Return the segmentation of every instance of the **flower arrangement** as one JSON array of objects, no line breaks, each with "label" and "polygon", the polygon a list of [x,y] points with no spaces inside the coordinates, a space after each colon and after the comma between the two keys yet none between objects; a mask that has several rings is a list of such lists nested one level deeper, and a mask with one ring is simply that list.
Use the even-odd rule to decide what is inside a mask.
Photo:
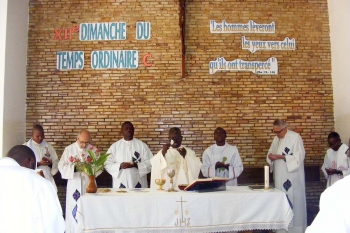
[{"label": "flower arrangement", "polygon": [[95,176],[99,171],[103,171],[105,162],[110,153],[100,154],[98,149],[94,152],[95,151],[91,150],[95,148],[90,148],[88,151],[87,149],[88,155],[83,154],[81,155],[83,159],[82,160],[79,158],[75,156],[70,156],[69,161],[74,164],[78,172],[83,172],[89,176]]}]

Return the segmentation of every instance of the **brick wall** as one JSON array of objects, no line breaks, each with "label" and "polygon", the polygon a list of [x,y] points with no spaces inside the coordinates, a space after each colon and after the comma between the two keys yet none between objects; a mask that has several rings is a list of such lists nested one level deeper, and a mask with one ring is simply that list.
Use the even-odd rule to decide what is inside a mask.
[{"label": "brick wall", "polygon": [[[325,139],[334,126],[330,44],[327,5],[327,0],[303,1],[298,0],[284,1],[279,0],[259,1],[255,0],[203,1],[195,0],[187,2],[186,18],[186,77],[181,79],[181,48],[178,1],[112,1],[108,0],[92,1],[31,0],[28,51],[27,86],[27,138],[29,138],[32,124],[37,121],[43,124],[47,141],[51,142],[60,155],[65,147],[74,141],[79,129],[88,128],[92,133],[94,143],[104,151],[121,136],[119,132],[121,123],[127,120],[132,121],[136,127],[135,136],[147,143],[154,153],[159,150],[166,137],[168,128],[174,126],[181,127],[184,135],[184,144],[191,146],[199,156],[213,141],[213,130],[220,125],[228,132],[228,142],[238,146],[244,165],[248,167],[262,167],[265,163],[265,156],[274,135],[270,132],[273,119],[284,117],[292,128],[301,133],[306,149],[305,164],[322,164],[327,144]],[[54,40],[55,34],[54,29],[69,28],[88,22],[127,22],[127,39],[120,41],[80,41],[77,32],[71,40]],[[278,58],[279,74],[271,76],[256,75],[250,72],[219,72],[209,75],[209,62],[223,56],[227,60],[241,59],[251,61],[265,61],[272,56]],[[96,50],[139,50],[139,67],[135,69],[93,70],[90,65],[90,53]],[[253,20],[257,23],[276,23],[276,34],[211,34],[209,30],[209,20],[243,23]],[[280,41],[287,37],[296,39],[297,50],[293,51],[259,51],[252,53],[241,48],[241,39],[243,35],[252,40]],[[78,51],[85,51],[85,66],[83,70],[65,71],[56,70],[56,52],[61,51]],[[135,24],[139,21],[151,22],[152,29],[150,41],[135,40]],[[146,68],[142,63],[142,56],[149,53],[153,56],[147,60],[153,65]]]},{"label": "brick wall", "polygon": [[59,201],[61,205],[63,211],[63,215],[65,216],[66,200],[66,186],[60,185],[57,186],[58,191],[58,195]]}]

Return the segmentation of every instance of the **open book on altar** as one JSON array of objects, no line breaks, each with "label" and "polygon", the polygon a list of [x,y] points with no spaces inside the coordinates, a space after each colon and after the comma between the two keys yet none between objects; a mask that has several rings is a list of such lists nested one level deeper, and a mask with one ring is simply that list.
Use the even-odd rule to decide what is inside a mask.
[{"label": "open book on altar", "polygon": [[225,191],[226,189],[226,182],[227,182],[231,179],[227,178],[213,177],[215,178],[209,178],[197,179],[195,180],[190,184],[186,187],[183,189],[186,191],[193,191],[204,192],[221,191]]}]

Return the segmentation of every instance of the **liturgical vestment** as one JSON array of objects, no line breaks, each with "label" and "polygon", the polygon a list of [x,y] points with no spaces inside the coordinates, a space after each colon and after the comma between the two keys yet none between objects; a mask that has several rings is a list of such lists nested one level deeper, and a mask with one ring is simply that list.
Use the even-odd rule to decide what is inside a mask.
[{"label": "liturgical vestment", "polygon": [[[88,176],[84,173],[75,171],[74,164],[69,158],[72,156],[77,158],[81,161],[85,161],[88,154],[87,150],[91,150],[95,152],[97,148],[89,144],[85,149],[80,148],[78,142],[76,142],[66,147],[60,160],[58,164],[58,168],[61,174],[63,179],[67,179],[66,204],[65,221],[66,219],[66,233],[76,233],[78,225],[77,224],[77,217],[76,219],[78,209],[77,202],[81,195],[83,195],[89,182]],[[98,176],[101,172],[97,174]]]},{"label": "liturgical vestment", "polygon": [[174,188],[178,189],[177,188],[179,184],[188,184],[192,183],[196,178],[197,180],[202,164],[197,156],[196,158],[195,152],[188,147],[180,146],[186,149],[186,154],[185,159],[181,156],[177,149],[170,147],[164,157],[161,149],[151,160],[152,167],[151,178],[151,188],[155,188],[159,187],[155,183],[155,179],[166,179],[165,187],[167,190],[170,186],[170,179],[167,173],[167,169],[175,169],[175,175],[173,179]]},{"label": "liturgical vestment", "polygon": [[[110,146],[107,153],[111,153],[108,157],[105,163],[105,168],[108,173],[112,175],[113,181],[113,188],[148,188],[147,175],[150,171],[150,159],[152,158],[152,154],[150,150],[147,145],[137,138],[133,138],[132,140],[128,141],[121,139]],[[121,169],[120,166],[122,162],[132,162],[137,163],[137,168],[135,167],[125,169]]]},{"label": "liturgical vestment", "polygon": [[[348,175],[349,175],[350,171],[349,166],[349,159],[347,156],[348,145],[342,144],[337,151],[335,151],[331,148],[327,150],[324,160],[324,163],[321,169],[323,172],[326,178],[327,182],[327,187],[331,186],[332,185],[339,180]],[[343,175],[334,174],[332,175],[328,175],[325,169],[328,168],[339,170],[342,171]]]},{"label": "liturgical vestment", "polygon": [[[203,176],[210,178],[217,177],[228,178],[232,179],[225,184],[231,186],[237,186],[237,177],[241,174],[243,170],[243,166],[237,147],[229,144],[225,142],[225,145],[221,146],[214,144],[206,149],[203,154],[202,158],[203,164],[201,169]],[[215,169],[215,164],[219,161],[229,165],[228,169],[222,168]]]},{"label": "liturgical vestment", "polygon": [[42,233],[64,233],[65,227],[62,211],[56,192],[50,182],[39,175],[33,170],[21,166],[12,158],[5,157],[5,158],[0,159],[0,185],[1,189],[0,194],[0,231],[5,233],[9,232]]},{"label": "liturgical vestment", "polygon": [[294,216],[292,221],[288,229],[288,233],[304,233],[306,226],[306,204],[305,185],[304,164],[305,152],[302,139],[298,133],[288,130],[284,138],[279,139],[276,135],[268,152],[269,153],[283,155],[286,161],[280,159],[272,161],[267,157],[266,161],[270,164],[270,168],[273,173],[275,188],[285,192],[290,205],[293,210]]},{"label": "liturgical vestment", "polygon": [[340,180],[327,189],[321,194],[320,201],[320,210],[311,225],[306,229],[306,233],[350,233],[350,203],[349,199],[350,187],[350,176],[346,176],[344,179]]},{"label": "liturgical vestment", "polygon": [[38,166],[37,169],[41,169],[43,171],[45,178],[51,182],[53,186],[57,193],[57,188],[53,177],[58,171],[58,157],[55,150],[54,149],[51,144],[47,143],[44,139],[40,144],[36,143],[33,139],[30,139],[29,141],[24,144],[32,149],[36,157],[36,161],[38,162],[42,161],[42,158],[45,157],[51,160],[52,161],[52,165],[51,167],[47,166]]}]

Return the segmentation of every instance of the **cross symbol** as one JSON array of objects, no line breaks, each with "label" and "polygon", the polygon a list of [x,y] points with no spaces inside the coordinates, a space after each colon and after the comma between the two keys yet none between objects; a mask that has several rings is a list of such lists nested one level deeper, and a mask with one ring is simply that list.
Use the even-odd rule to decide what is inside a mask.
[{"label": "cross symbol", "polygon": [[181,204],[181,216],[182,214],[181,219],[183,219],[183,203],[188,201],[183,201],[182,199],[182,195],[181,197],[181,201],[177,201],[175,202],[180,202]]}]

